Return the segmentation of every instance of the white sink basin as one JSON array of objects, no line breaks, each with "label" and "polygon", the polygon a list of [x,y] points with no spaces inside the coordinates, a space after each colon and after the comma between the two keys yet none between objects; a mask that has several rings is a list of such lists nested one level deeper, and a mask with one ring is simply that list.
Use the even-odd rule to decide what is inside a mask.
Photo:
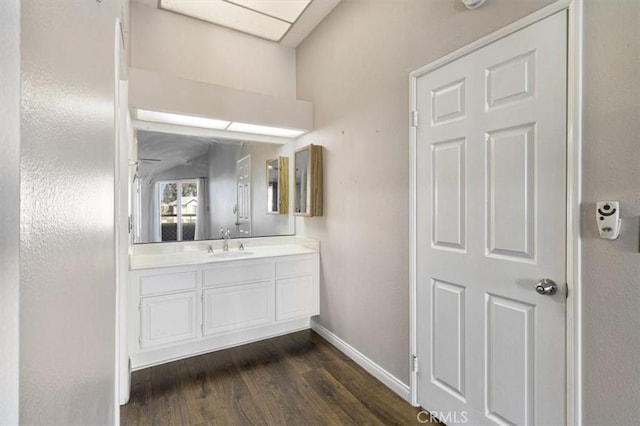
[{"label": "white sink basin", "polygon": [[209,255],[215,258],[236,258],[245,257],[249,256],[253,254],[252,252],[244,251],[224,251],[220,252],[216,252]]}]

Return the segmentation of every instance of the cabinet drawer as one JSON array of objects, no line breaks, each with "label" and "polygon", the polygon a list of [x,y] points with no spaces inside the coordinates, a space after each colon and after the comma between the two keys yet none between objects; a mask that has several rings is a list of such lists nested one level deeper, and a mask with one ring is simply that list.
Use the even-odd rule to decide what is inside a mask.
[{"label": "cabinet drawer", "polygon": [[173,292],[192,290],[195,290],[197,285],[197,271],[191,271],[187,272],[175,273],[150,276],[144,276],[140,277],[140,295],[143,296]]},{"label": "cabinet drawer", "polygon": [[262,263],[248,264],[233,266],[226,266],[213,269],[208,269],[203,271],[203,284],[205,287],[222,285],[232,283],[258,281],[270,280],[273,276],[273,263]]},{"label": "cabinet drawer", "polygon": [[303,258],[305,259],[300,259],[281,261],[276,262],[276,278],[291,276],[306,275],[312,275],[314,270],[314,265],[318,264],[316,258]]},{"label": "cabinet drawer", "polygon": [[140,345],[142,349],[174,343],[197,338],[196,291],[158,296],[146,297],[141,298],[141,324]]},{"label": "cabinet drawer", "polygon": [[303,316],[307,316],[312,314],[313,306],[313,280],[312,276],[301,276],[293,278],[279,279],[276,282],[276,320],[278,321]]},{"label": "cabinet drawer", "polygon": [[258,283],[219,288],[212,288],[204,290],[203,304],[204,326],[204,335],[208,335],[271,323],[273,319],[273,282],[260,282]]}]

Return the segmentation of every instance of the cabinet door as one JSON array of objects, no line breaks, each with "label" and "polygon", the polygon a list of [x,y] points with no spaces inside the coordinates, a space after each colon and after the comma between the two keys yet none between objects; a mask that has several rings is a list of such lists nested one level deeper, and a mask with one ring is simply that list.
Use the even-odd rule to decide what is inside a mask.
[{"label": "cabinet door", "polygon": [[313,315],[313,277],[309,275],[290,278],[280,279],[276,280],[276,320],[283,320],[297,317]]},{"label": "cabinet door", "polygon": [[245,284],[226,287],[205,289],[203,293],[204,336],[266,324],[273,322],[273,281]]},{"label": "cabinet door", "polygon": [[181,293],[141,298],[141,326],[140,345],[142,349],[189,340],[197,337],[197,302],[196,291]]}]

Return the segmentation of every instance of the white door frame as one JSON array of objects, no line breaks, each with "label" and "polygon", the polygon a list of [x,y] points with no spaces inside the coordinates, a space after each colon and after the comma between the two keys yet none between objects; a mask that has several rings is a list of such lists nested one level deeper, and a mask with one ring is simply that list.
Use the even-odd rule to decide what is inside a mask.
[{"label": "white door frame", "polygon": [[[417,110],[416,84],[419,77],[447,64],[534,23],[563,10],[568,10],[567,125],[567,212],[566,223],[567,227],[566,250],[567,255],[566,272],[568,292],[566,310],[566,425],[582,425],[582,403],[581,370],[582,366],[581,297],[580,211],[581,191],[582,101],[582,40],[583,0],[559,0],[550,5],[499,30],[410,73],[410,114]],[[409,217],[410,229],[410,356],[412,360],[417,350],[417,334],[416,239],[417,225],[416,210],[417,132],[416,127],[411,127],[409,151],[410,187]],[[410,403],[417,406],[417,371],[410,371]],[[439,407],[424,407],[436,410]]]}]

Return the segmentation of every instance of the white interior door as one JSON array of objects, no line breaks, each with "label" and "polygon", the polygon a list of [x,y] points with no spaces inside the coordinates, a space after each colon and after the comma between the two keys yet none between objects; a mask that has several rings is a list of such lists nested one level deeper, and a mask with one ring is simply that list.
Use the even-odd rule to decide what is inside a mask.
[{"label": "white interior door", "polygon": [[[564,425],[565,385],[566,164],[566,12],[560,12],[417,78],[416,96],[419,119],[416,152],[416,254],[417,352],[420,367],[417,376],[417,402],[427,410],[438,412],[445,423],[467,420],[468,424]],[[534,285],[544,277],[557,282],[558,292],[552,295],[539,295]]]},{"label": "white interior door", "polygon": [[251,236],[251,159],[250,155],[248,155],[237,161],[237,168],[236,172],[237,182],[237,191],[236,224],[237,233],[239,237],[247,237]]}]

